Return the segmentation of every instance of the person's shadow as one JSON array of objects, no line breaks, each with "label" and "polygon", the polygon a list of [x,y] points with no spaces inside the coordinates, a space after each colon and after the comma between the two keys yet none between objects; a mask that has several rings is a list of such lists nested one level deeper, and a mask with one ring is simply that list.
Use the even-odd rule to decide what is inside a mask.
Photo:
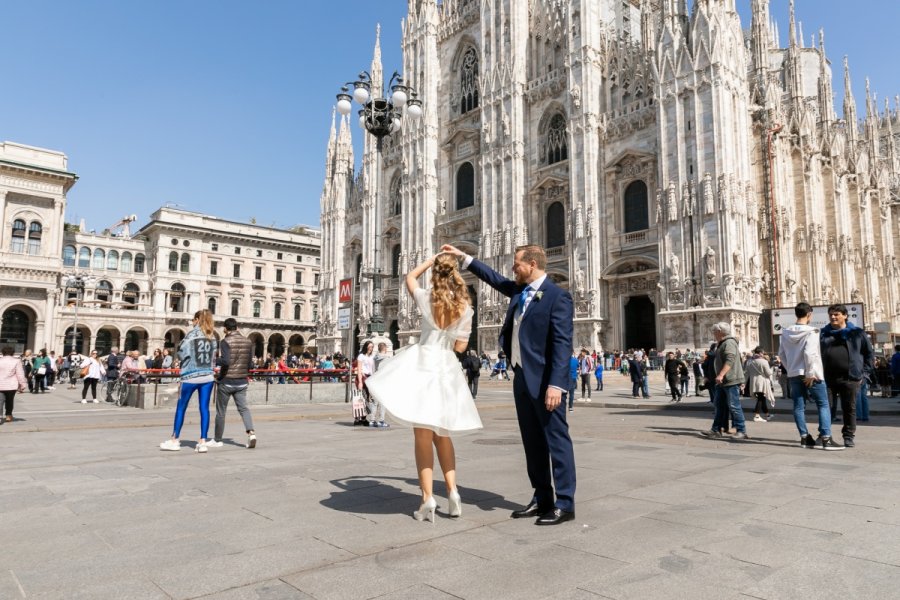
[{"label": "person's shadow", "polygon": [[[417,509],[421,501],[421,495],[401,488],[418,488],[418,479],[394,477],[380,477],[363,475],[331,480],[331,483],[339,490],[331,492],[329,497],[320,501],[321,505],[334,510],[364,514],[381,515],[403,513],[412,514],[413,510]],[[508,501],[502,496],[495,493],[477,488],[458,486],[463,506],[474,506],[483,511],[504,510],[510,511],[520,509],[521,505]],[[443,481],[435,481],[433,493],[438,500],[438,509],[437,514],[447,516],[447,490]]]}]

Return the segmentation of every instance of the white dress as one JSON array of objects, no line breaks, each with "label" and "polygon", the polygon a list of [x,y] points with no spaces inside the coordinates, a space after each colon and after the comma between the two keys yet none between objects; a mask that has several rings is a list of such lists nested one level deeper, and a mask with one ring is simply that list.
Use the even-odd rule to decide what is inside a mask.
[{"label": "white dress", "polygon": [[461,317],[442,330],[437,327],[431,309],[431,292],[419,287],[414,295],[422,320],[421,342],[404,348],[381,363],[376,373],[365,381],[369,391],[383,405],[394,420],[403,424],[430,429],[440,435],[478,430],[483,427],[465,377],[453,349],[456,340],[468,340],[472,325],[473,309],[467,306]]}]

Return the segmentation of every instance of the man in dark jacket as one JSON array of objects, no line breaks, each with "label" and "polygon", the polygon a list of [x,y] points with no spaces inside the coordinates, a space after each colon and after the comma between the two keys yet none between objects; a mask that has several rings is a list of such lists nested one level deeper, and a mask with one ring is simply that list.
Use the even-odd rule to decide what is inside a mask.
[{"label": "man in dark jacket", "polygon": [[650,398],[649,390],[648,377],[645,365],[643,361],[636,358],[628,358],[629,368],[629,372],[632,384],[632,398],[638,398],[639,389],[644,398]]},{"label": "man in dark jacket", "polygon": [[480,374],[481,362],[479,359],[475,350],[469,350],[465,358],[462,360],[461,365],[464,370],[469,388],[473,398],[477,397],[478,385]]},{"label": "man in dark jacket", "polygon": [[[121,362],[121,358],[118,354],[118,347],[113,347],[107,357],[106,374],[106,378],[109,383],[118,379],[119,371]],[[113,386],[108,384],[105,388],[107,392],[106,402],[113,402]]]},{"label": "man in dark jacket", "polygon": [[682,362],[676,358],[674,352],[669,351],[666,356],[666,360],[663,367],[666,380],[670,389],[671,397],[671,402],[680,402],[682,398],[681,391],[679,369]]},{"label": "man in dark jacket", "polygon": [[237,331],[237,321],[233,318],[227,318],[224,323],[226,334],[219,347],[220,353],[216,363],[220,369],[217,379],[216,412],[214,440],[206,442],[207,447],[221,447],[227,407],[229,398],[233,398],[238,411],[243,421],[247,436],[246,448],[255,448],[257,441],[251,415],[246,401],[249,377],[253,353],[253,343]]},{"label": "man in dark jacket", "polygon": [[820,344],[824,370],[825,382],[833,396],[840,401],[843,418],[842,434],[845,448],[855,447],[856,419],[856,397],[863,378],[874,371],[874,354],[872,345],[864,331],[847,320],[848,311],[845,305],[839,304],[828,307],[829,324],[820,330]]}]

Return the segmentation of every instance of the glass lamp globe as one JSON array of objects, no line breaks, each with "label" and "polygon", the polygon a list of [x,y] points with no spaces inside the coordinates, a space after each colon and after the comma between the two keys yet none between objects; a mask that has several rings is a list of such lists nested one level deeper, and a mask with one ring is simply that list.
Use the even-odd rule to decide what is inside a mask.
[{"label": "glass lamp globe", "polygon": [[406,103],[408,98],[406,93],[399,89],[392,92],[392,101],[393,105],[397,108],[402,108]]},{"label": "glass lamp globe", "polygon": [[353,92],[353,96],[357,103],[361,104],[365,104],[369,99],[369,94],[368,90],[364,87],[356,87]]},{"label": "glass lamp globe", "polygon": [[421,117],[423,113],[421,105],[417,103],[411,104],[407,107],[407,112],[412,118],[417,119]]},{"label": "glass lamp globe", "polygon": [[337,103],[337,108],[338,112],[342,115],[347,115],[351,112],[352,106],[351,102],[350,102],[349,98],[341,98]]}]

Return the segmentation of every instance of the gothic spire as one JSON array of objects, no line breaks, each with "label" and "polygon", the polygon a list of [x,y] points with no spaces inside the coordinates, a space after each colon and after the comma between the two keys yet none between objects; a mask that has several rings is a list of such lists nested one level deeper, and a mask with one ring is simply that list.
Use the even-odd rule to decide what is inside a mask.
[{"label": "gothic spire", "polygon": [[380,41],[380,32],[381,28],[380,23],[376,25],[376,39],[370,73],[371,77],[371,92],[373,97],[381,97],[383,94],[383,74],[382,59]]},{"label": "gothic spire", "polygon": [[835,120],[833,84],[825,49],[825,38],[824,29],[819,29],[819,36],[820,69],[819,80],[819,110],[820,118],[823,122],[830,123]]},{"label": "gothic spire", "polygon": [[792,48],[797,45],[797,37],[796,24],[795,13],[794,0],[790,0],[789,7],[789,46]]},{"label": "gothic spire", "polygon": [[335,120],[336,114],[336,110],[333,106],[331,124],[327,148],[326,155],[326,172],[325,177],[326,181],[330,180],[334,171],[334,165],[333,163],[336,152],[336,124]]},{"label": "gothic spire", "polygon": [[752,4],[751,35],[751,40],[753,52],[753,57],[756,69],[761,72],[767,69],[768,65],[768,57],[770,46],[770,25],[769,4],[770,0],[753,0]]},{"label": "gothic spire", "polygon": [[853,94],[851,80],[848,57],[845,55],[843,60],[844,68],[844,92],[843,113],[847,126],[848,138],[851,143],[855,144],[858,138],[858,119],[855,99]]}]

